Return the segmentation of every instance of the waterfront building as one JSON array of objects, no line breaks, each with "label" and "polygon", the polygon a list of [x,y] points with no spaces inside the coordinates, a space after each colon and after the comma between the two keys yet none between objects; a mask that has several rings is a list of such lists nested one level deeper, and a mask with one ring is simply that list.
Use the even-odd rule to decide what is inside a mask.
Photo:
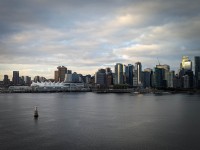
[{"label": "waterfront building", "polygon": [[85,78],[85,83],[89,84],[90,82],[91,84],[91,75],[86,75]]},{"label": "waterfront building", "polygon": [[30,86],[9,86],[8,91],[11,92],[31,92],[31,90],[32,90]]},{"label": "waterfront building", "polygon": [[72,83],[56,82],[58,83],[54,82],[40,82],[42,83],[36,82],[38,83],[33,82],[31,85],[32,92],[33,91],[46,92],[61,91],[89,91],[90,89],[85,87],[84,83]]},{"label": "waterfront building", "polygon": [[165,73],[165,69],[163,68],[159,68],[155,67],[154,74],[154,84],[155,88],[165,88],[166,86]]},{"label": "waterfront building", "polygon": [[46,78],[41,76],[42,77],[38,76],[35,76],[33,81],[36,82],[44,82],[48,80]]},{"label": "waterfront building", "polygon": [[142,79],[143,87],[146,88],[152,87],[152,83],[151,85],[152,81],[151,82],[152,78],[152,73],[153,73],[152,69],[148,68],[144,69],[144,70],[142,74],[144,75],[142,75]]},{"label": "waterfront building", "polygon": [[8,75],[4,75],[3,84],[4,86],[8,86],[10,83],[10,79],[9,81]]},{"label": "waterfront building", "polygon": [[107,67],[109,68],[104,69],[106,70],[106,87],[111,87],[113,84],[113,74],[111,68]]},{"label": "waterfront building", "polygon": [[142,81],[142,67],[141,62],[136,62],[135,65],[134,73],[132,74],[134,74],[133,81],[133,85],[136,86],[141,86],[142,84],[141,79]]},{"label": "waterfront building", "polygon": [[[179,77],[181,80],[181,87],[183,88],[187,87],[189,88],[193,88],[194,76],[192,69],[192,62],[189,58],[188,56],[183,56],[182,58],[182,62],[180,64]],[[185,78],[189,78],[188,79],[187,81],[190,83],[186,83],[186,80]],[[185,77],[185,75],[188,75],[188,77]],[[185,84],[187,85],[184,85]]]},{"label": "waterfront building", "polygon": [[181,88],[181,80],[178,75],[175,75],[174,79],[173,77],[173,88]]},{"label": "waterfront building", "polygon": [[172,88],[173,88],[173,80],[175,76],[175,71],[171,71],[166,74],[168,74],[167,77],[167,87]]},{"label": "waterfront building", "polygon": [[59,80],[58,73],[57,69],[55,72],[54,70],[54,78],[55,82],[58,82]]},{"label": "waterfront building", "polygon": [[192,70],[192,61],[188,59],[190,58],[187,56],[183,56],[182,59],[182,61],[180,65],[181,71],[182,69],[186,71],[188,70]]},{"label": "waterfront building", "polygon": [[106,73],[107,74],[113,73],[112,72],[111,68],[108,67],[105,69]]},{"label": "waterfront building", "polygon": [[124,83],[123,80],[123,65],[121,63],[117,63],[115,66],[115,84],[123,84]]},{"label": "waterfront building", "polygon": [[[189,58],[188,56],[183,56],[182,59],[182,63],[181,61],[180,66],[179,77],[182,78],[188,70],[191,71],[192,71],[192,62]],[[182,83],[182,88],[183,86],[183,81]]]},{"label": "waterfront building", "polygon": [[133,86],[133,72],[134,66],[132,64],[128,64],[128,66],[125,66],[125,81],[127,82],[124,82],[130,86]]},{"label": "waterfront building", "polygon": [[170,71],[170,66],[165,64],[163,65],[159,65],[161,64],[157,65],[156,64],[156,68],[160,68],[164,69],[164,80],[166,80],[166,87],[169,87],[168,83],[170,83],[169,79]]},{"label": "waterfront building", "polygon": [[56,70],[54,75],[56,83],[57,82],[63,82],[65,79],[65,75],[67,72],[67,68],[63,66],[58,66],[57,69],[59,70]]},{"label": "waterfront building", "polygon": [[82,77],[82,75],[81,74],[77,74],[75,71],[72,75],[72,82],[74,83],[83,82]]},{"label": "waterfront building", "polygon": [[31,83],[31,77],[27,76],[24,76],[24,81],[26,86],[27,84],[29,86]]},{"label": "waterfront building", "polygon": [[190,88],[189,81],[189,76],[187,75],[185,75],[181,78],[183,78],[183,88]]},{"label": "waterfront building", "polygon": [[113,86],[113,73],[109,73],[111,74],[106,74],[106,86],[109,87]]},{"label": "waterfront building", "polygon": [[[188,78],[187,82],[188,80],[187,87],[189,88],[193,88],[194,79],[193,81],[194,77],[194,75],[192,70],[187,70],[184,75],[183,78],[185,76],[189,76],[186,78]],[[185,83],[183,79],[183,87],[185,87],[184,83]]]},{"label": "waterfront building", "polygon": [[40,76],[35,76],[33,81],[36,82],[40,82]]},{"label": "waterfront building", "polygon": [[72,78],[72,74],[65,74],[65,78],[64,82],[73,82]]},{"label": "waterfront building", "polygon": [[194,57],[195,65],[195,72],[196,86],[198,88],[200,88],[200,56],[196,56]]},{"label": "waterfront building", "polygon": [[72,70],[67,70],[67,74],[72,74]]},{"label": "waterfront building", "polygon": [[13,80],[13,85],[16,85],[14,86],[19,85],[19,71],[13,71],[13,78],[12,82]]},{"label": "waterfront building", "polygon": [[104,69],[99,69],[95,74],[95,85],[99,87],[105,87],[106,85],[106,70]]},{"label": "waterfront building", "polygon": [[48,80],[46,78],[41,76],[42,77],[39,77],[40,82],[44,82]]}]

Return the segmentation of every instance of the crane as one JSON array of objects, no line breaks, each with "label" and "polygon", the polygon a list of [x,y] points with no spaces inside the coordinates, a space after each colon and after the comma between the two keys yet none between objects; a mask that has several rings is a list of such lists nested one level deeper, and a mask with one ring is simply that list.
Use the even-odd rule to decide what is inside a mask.
[{"label": "crane", "polygon": [[160,66],[160,62],[157,56],[157,60]]}]

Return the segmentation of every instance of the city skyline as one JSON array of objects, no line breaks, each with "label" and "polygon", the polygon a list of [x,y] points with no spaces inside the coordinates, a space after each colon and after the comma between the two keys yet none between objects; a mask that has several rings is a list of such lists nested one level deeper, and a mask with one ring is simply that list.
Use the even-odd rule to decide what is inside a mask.
[{"label": "city skyline", "polygon": [[11,2],[4,0],[0,2],[0,53],[0,79],[2,80],[4,74],[12,75],[12,71],[16,70],[20,71],[20,75],[43,76],[49,78],[53,78],[56,67],[61,65],[69,67],[73,71],[84,74],[94,74],[100,68],[110,67],[113,68],[116,63],[133,64],[138,61],[142,63],[143,68],[153,68],[158,64],[157,57],[161,64],[167,64],[171,66],[171,70],[178,70],[182,56],[188,56],[194,63],[194,56],[199,56],[200,22],[200,6],[198,0],[190,2],[185,0],[167,1],[162,0],[154,1],[147,1],[131,0],[123,1],[119,0],[113,1],[93,1],[89,0],[83,1],[79,0],[71,1],[64,1],[60,0],[56,1],[25,1],[23,0]]},{"label": "city skyline", "polygon": [[[7,76],[12,80],[14,74],[14,72],[18,72],[18,76],[20,77],[24,77],[27,76],[32,78],[33,79],[36,77],[40,77],[48,79],[55,79],[56,82],[62,82],[57,80],[60,80],[56,78],[59,78],[56,72],[58,72],[59,69],[57,68],[61,68],[65,69],[62,71],[63,76],[65,74],[71,73],[69,74],[76,73],[80,74],[84,76],[88,75],[95,76],[95,75],[98,70],[105,69],[105,68],[108,69],[108,68],[110,69],[112,73],[116,73],[116,65],[121,65],[122,69],[122,72],[125,73],[126,71],[126,67],[131,66],[133,66],[133,71],[134,69],[137,73],[137,64],[139,64],[142,66],[138,67],[142,70],[139,70],[144,72],[150,69],[153,71],[155,71],[155,67],[156,69],[159,65],[162,68],[167,66],[169,71],[174,71],[175,74],[179,74],[182,68],[183,59],[187,58],[188,59],[186,60],[191,62],[191,67],[190,69],[194,72],[194,76],[195,74],[196,76],[195,71],[196,68],[195,68],[197,64],[195,64],[195,60],[193,61],[187,56],[182,56],[182,60],[180,60],[179,65],[179,67],[177,67],[177,70],[173,70],[171,66],[167,64],[160,64],[160,62],[161,61],[157,60],[157,64],[152,68],[148,67],[143,67],[143,63],[141,62],[136,62],[129,64],[127,64],[119,62],[116,63],[112,66],[108,66],[96,68],[96,71],[90,74],[84,74],[80,71],[75,71],[70,69],[72,68],[68,66],[57,66],[53,67],[55,68],[53,72],[51,72],[52,76],[51,78],[48,78],[48,75],[44,76],[46,75],[43,76],[39,74],[36,75],[36,76],[29,74],[23,74],[19,73],[22,71],[18,70],[13,70],[8,74],[6,74],[2,72],[0,72],[0,80],[3,80],[3,79],[5,75]],[[199,58],[200,56],[193,56],[194,58],[197,57]],[[138,75],[136,74],[133,76],[137,77]],[[61,78],[63,78],[62,81],[64,81],[64,76]],[[192,65],[193,62],[194,65]],[[11,75],[12,73],[13,75]],[[2,76],[2,79],[1,78]]]}]

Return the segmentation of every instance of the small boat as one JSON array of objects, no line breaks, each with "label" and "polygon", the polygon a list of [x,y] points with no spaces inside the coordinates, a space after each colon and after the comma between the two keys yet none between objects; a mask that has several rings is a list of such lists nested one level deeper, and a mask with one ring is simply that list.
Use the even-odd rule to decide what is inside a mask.
[{"label": "small boat", "polygon": [[34,118],[38,118],[39,117],[38,113],[37,106],[35,106],[34,114]]}]

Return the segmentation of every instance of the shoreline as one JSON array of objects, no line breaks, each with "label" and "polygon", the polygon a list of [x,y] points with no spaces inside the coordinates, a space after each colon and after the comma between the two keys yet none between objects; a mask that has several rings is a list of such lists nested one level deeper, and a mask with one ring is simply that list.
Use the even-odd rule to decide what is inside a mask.
[{"label": "shoreline", "polygon": [[155,94],[177,94],[181,93],[192,94],[200,94],[200,90],[198,89],[182,89],[166,90],[157,90],[153,89],[145,90],[126,89],[94,89],[92,90],[74,90],[68,91],[70,90],[56,91],[33,91],[35,90],[27,91],[10,91],[8,90],[0,91],[0,94],[7,93],[72,93],[70,92],[74,93],[81,92],[79,93],[85,92],[102,93],[122,93],[139,94],[150,94],[148,93]]}]

